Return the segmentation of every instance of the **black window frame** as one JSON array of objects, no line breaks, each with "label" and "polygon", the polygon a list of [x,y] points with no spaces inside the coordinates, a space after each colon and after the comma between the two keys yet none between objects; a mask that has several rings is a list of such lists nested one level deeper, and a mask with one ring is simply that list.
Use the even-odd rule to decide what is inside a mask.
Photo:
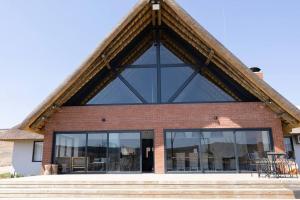
[{"label": "black window frame", "polygon": [[[216,85],[208,80],[210,83],[217,87],[230,97],[233,99],[231,100],[226,100],[222,101],[218,100],[212,101],[182,101],[176,102],[175,100],[194,79],[199,73],[199,70],[194,67],[190,64],[182,62],[183,63],[171,63],[169,64],[165,63],[161,64],[161,46],[164,46],[164,48],[168,49],[164,44],[160,42],[159,38],[157,38],[153,45],[155,47],[156,55],[156,64],[133,64],[125,66],[125,69],[128,68],[142,69],[149,68],[156,70],[156,101],[152,102],[148,102],[144,96],[122,75],[122,71],[118,73],[116,77],[126,86],[135,97],[141,101],[141,103],[134,103],[136,102],[130,103],[107,103],[99,104],[95,103],[91,104],[89,103],[97,94],[92,98],[85,104],[86,106],[111,105],[134,105],[157,104],[171,104],[192,103],[224,103],[224,102],[228,103],[237,102],[233,97],[221,88]],[[179,85],[179,87],[175,91],[166,101],[162,101],[162,70],[164,68],[175,68],[177,67],[189,67],[194,71],[187,77],[186,77],[185,81]],[[102,91],[102,90],[98,92],[100,93]],[[202,76],[205,78],[207,77]]]},{"label": "black window frame", "polygon": [[[268,127],[269,128],[193,128],[187,129],[189,128],[183,129],[164,129],[163,133],[164,145],[164,165],[165,167],[164,172],[167,174],[195,174],[210,174],[215,173],[213,174],[222,173],[252,173],[248,171],[243,171],[239,169],[239,159],[237,155],[236,148],[236,132],[241,131],[268,131],[269,135],[270,145],[270,151],[274,151],[274,142],[273,137],[272,128]],[[232,131],[233,133],[235,143],[234,147],[235,151],[236,169],[235,171],[213,171],[215,172],[207,171],[168,171],[167,166],[167,159],[166,144],[167,146],[166,136],[167,132],[178,132],[199,132],[212,131],[210,132],[217,131]]]},{"label": "black window frame", "polygon": [[[86,165],[85,170],[84,172],[69,173],[72,174],[139,174],[143,173],[142,164],[142,136],[143,132],[148,132],[148,131],[152,132],[153,136],[153,141],[155,141],[155,130],[153,129],[133,129],[131,130],[102,130],[96,131],[98,130],[86,131],[57,131],[53,132],[53,139],[51,155],[51,163],[55,163],[55,152],[56,140],[56,136],[60,134],[84,134],[86,137],[85,155],[87,155],[87,147],[88,143],[87,138],[88,138],[88,134],[98,133],[107,135],[107,159],[109,154],[108,150],[109,136],[110,133],[125,133],[138,132],[140,136],[140,156],[139,154],[140,160],[140,171],[109,171],[107,166],[105,171],[101,172],[89,172]],[[154,146],[153,156],[153,165],[154,167],[155,165],[155,148]],[[155,171],[155,166],[154,168],[154,170],[150,173],[156,173]]]},{"label": "black window frame", "polygon": [[34,157],[36,149],[36,148],[35,144],[38,143],[43,143],[44,146],[44,141],[36,140],[38,141],[33,141],[33,145],[32,158],[32,162],[42,162],[43,158],[43,147],[42,150],[42,157],[40,161],[36,160],[35,159],[35,155]]}]

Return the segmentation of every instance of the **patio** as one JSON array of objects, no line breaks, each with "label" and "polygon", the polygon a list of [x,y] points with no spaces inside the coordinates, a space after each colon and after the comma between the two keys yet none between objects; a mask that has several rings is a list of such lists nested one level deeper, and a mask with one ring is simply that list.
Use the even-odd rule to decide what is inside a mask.
[{"label": "patio", "polygon": [[257,174],[227,174],[111,174],[95,175],[90,174],[86,175],[60,175],[38,176],[1,180],[0,183],[0,198],[49,198],[53,199],[60,198],[68,198],[77,199],[81,198],[122,199],[152,199],[156,198],[169,199],[209,199],[214,198],[263,199],[291,199],[300,197],[300,180],[297,178],[258,178]]}]

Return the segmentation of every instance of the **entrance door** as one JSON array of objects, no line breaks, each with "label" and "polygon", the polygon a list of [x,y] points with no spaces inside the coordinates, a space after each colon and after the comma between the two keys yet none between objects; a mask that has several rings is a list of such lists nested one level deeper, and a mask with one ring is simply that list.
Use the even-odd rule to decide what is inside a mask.
[{"label": "entrance door", "polygon": [[143,132],[142,133],[142,172],[145,173],[149,173],[154,172],[154,151],[153,142],[153,132],[147,131]]}]

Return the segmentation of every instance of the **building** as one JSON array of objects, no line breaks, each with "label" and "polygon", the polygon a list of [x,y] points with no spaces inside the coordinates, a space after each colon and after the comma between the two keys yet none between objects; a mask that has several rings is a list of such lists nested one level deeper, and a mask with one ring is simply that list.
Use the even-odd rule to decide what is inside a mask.
[{"label": "building", "polygon": [[248,172],[254,170],[249,164],[249,159],[254,156],[263,157],[270,151],[284,151],[284,135],[289,135],[291,129],[300,126],[300,111],[264,81],[256,68],[250,69],[221,44],[172,0],[156,1],[141,0],[123,21],[100,45],[86,61],[55,91],[16,128],[21,131],[35,132],[44,136],[43,155],[42,164],[59,164],[59,173],[139,173],[238,172]]},{"label": "building", "polygon": [[300,165],[300,128],[296,128],[292,130],[290,135],[286,136],[284,139],[285,149],[286,153],[290,158],[295,159],[295,160],[299,167]]},{"label": "building", "polygon": [[41,165],[43,149],[43,135],[23,130],[13,128],[13,129],[3,131],[0,135],[0,141],[13,142],[13,148],[11,164],[11,174],[15,174],[19,175],[24,176],[36,175],[41,174],[42,165]]}]

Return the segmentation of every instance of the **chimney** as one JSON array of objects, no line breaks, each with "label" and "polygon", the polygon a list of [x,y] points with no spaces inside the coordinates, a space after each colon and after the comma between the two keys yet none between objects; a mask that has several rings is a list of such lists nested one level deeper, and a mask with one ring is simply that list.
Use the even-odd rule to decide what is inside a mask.
[{"label": "chimney", "polygon": [[251,67],[250,70],[254,73],[261,79],[265,78],[264,77],[263,73],[259,67]]}]

